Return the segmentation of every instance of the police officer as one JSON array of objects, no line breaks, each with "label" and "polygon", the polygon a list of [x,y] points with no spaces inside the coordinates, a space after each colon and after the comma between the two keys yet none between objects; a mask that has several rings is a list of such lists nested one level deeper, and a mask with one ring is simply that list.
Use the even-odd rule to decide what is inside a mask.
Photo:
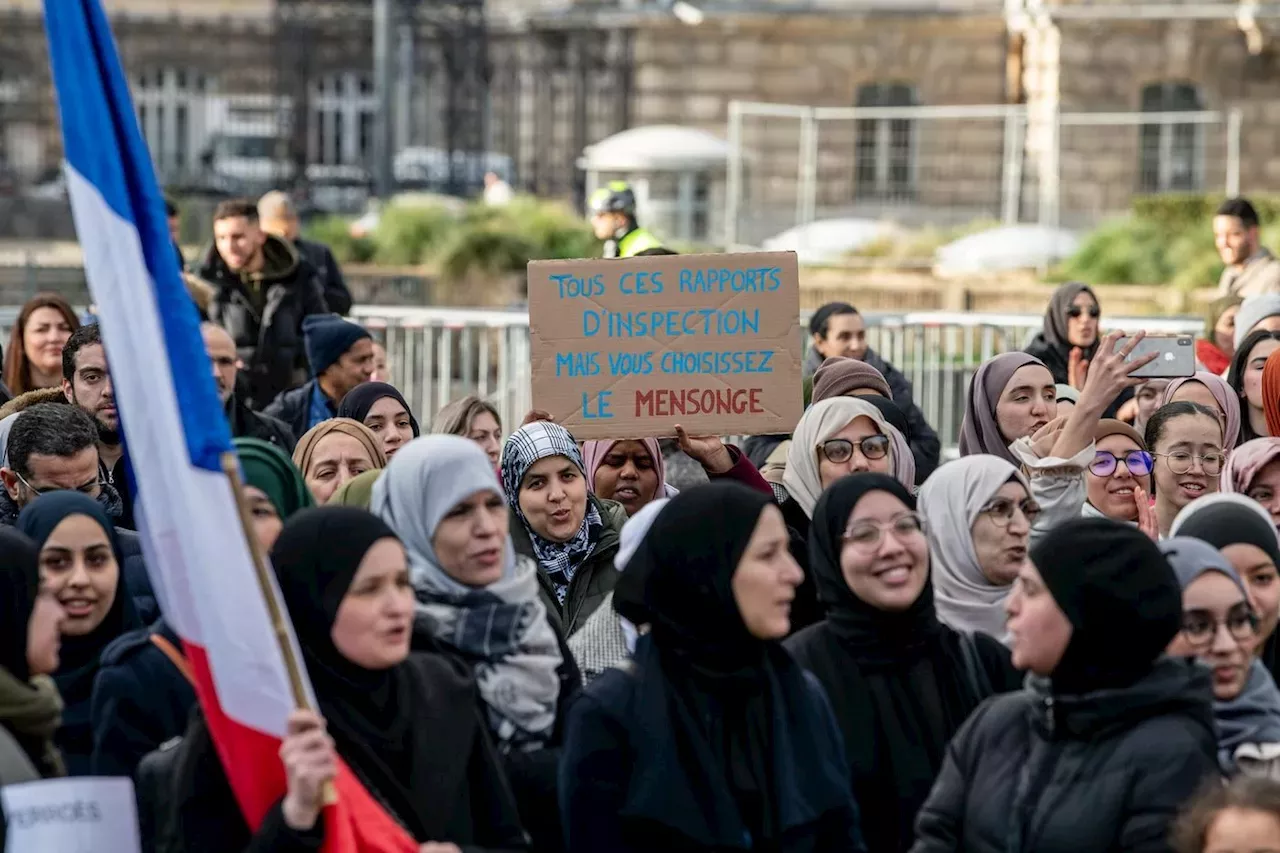
[{"label": "police officer", "polygon": [[643,254],[656,254],[651,250],[662,249],[662,244],[653,234],[639,227],[636,221],[636,202],[634,192],[626,182],[614,181],[594,192],[588,202],[593,228],[597,239],[605,241],[604,258],[625,258]]}]

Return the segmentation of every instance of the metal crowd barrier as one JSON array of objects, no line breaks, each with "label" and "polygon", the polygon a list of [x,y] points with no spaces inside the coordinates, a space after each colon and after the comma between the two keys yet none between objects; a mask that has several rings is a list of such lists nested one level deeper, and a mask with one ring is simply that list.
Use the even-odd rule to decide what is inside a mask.
[{"label": "metal crowd barrier", "polygon": [[[474,393],[495,403],[507,431],[517,425],[531,407],[528,318],[525,312],[469,309],[364,307],[353,309],[353,318],[365,324],[386,346],[391,377],[425,427],[436,411],[453,399]],[[1042,327],[1041,315],[920,312],[899,314],[866,314],[870,346],[906,375],[913,385],[915,399],[947,449],[958,442],[967,386],[978,366],[993,355],[1022,348]],[[1107,327],[1134,331],[1196,333],[1204,327],[1200,318],[1107,318]],[[809,318],[802,316],[802,330]]]}]

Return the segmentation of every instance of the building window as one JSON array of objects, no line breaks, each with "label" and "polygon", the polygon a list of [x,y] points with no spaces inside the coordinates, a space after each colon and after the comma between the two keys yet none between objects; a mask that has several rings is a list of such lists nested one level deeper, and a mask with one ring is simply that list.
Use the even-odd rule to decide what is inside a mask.
[{"label": "building window", "polygon": [[[872,114],[856,121],[855,152],[855,193],[860,198],[895,199],[909,198],[914,190],[914,162],[915,128],[913,119]],[[913,86],[899,83],[877,83],[860,86],[855,106],[871,110],[917,106],[918,102]]]},{"label": "building window", "polygon": [[[1198,191],[1203,186],[1204,125],[1177,121],[1175,117],[1166,116],[1140,125],[1140,188],[1141,192]],[[1142,91],[1141,108],[1143,113],[1160,113],[1195,112],[1204,109],[1195,86],[1185,83],[1159,83],[1145,86]]]},{"label": "building window", "polygon": [[210,83],[203,74],[189,69],[166,67],[145,70],[134,78],[134,98],[140,126],[161,180],[170,180],[195,168],[199,160],[199,149],[203,141]]},{"label": "building window", "polygon": [[314,86],[311,95],[311,132],[309,162],[326,165],[367,166],[373,154],[373,129],[376,118],[378,103],[369,75],[357,72],[345,72],[324,77]]}]

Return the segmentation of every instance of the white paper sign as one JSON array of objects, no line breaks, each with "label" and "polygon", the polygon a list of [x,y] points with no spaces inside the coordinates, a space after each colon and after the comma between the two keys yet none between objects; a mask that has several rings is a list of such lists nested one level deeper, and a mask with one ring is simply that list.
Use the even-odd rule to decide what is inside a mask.
[{"label": "white paper sign", "polygon": [[7,853],[141,853],[133,782],[127,778],[71,778],[45,780],[2,787],[0,791],[7,827],[5,847]]}]

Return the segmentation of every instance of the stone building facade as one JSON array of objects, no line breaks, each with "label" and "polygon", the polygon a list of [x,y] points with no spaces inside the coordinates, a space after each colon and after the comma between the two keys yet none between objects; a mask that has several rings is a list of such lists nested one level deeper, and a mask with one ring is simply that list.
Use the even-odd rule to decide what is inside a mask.
[{"label": "stone building facade", "polygon": [[[399,65],[409,82],[398,84],[394,147],[487,152],[508,166],[517,186],[570,199],[582,191],[574,163],[584,147],[627,127],[673,123],[727,135],[733,101],[793,106],[784,116],[747,109],[739,124],[743,164],[741,236],[751,242],[810,217],[866,216],[937,222],[1000,218],[1088,225],[1127,206],[1135,194],[1173,190],[1225,192],[1229,167],[1236,163],[1243,193],[1280,189],[1280,59],[1271,39],[1275,21],[1240,24],[1237,6],[1159,4],[1166,19],[1151,19],[1141,0],[968,0],[693,0],[707,11],[700,26],[686,26],[648,0],[484,0],[488,24],[470,55],[457,37],[427,21]],[[227,93],[259,96],[291,113],[283,144],[292,159],[309,167],[366,167],[372,155],[371,136],[379,105],[372,85],[370,3],[345,0],[107,0],[154,158],[166,177],[201,171],[211,138],[228,119]],[[0,203],[7,185],[42,178],[57,162],[57,137],[41,39],[39,0],[0,0]],[[813,205],[806,207],[804,187],[812,185]]]}]

